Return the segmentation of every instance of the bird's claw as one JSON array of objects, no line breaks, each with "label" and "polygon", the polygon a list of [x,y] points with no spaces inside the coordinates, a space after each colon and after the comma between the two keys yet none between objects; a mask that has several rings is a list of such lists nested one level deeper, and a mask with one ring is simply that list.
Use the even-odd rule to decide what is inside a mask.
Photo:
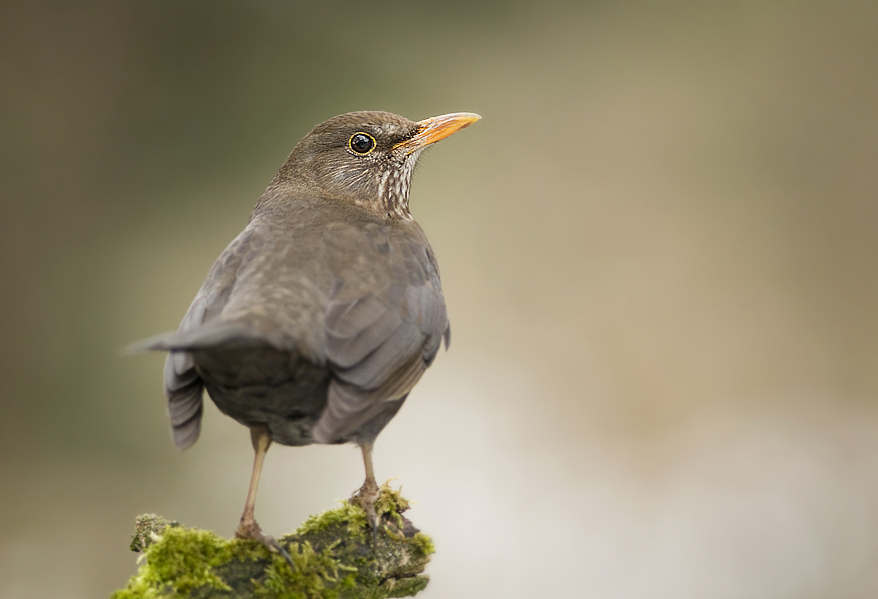
[{"label": "bird's claw", "polygon": [[279,553],[289,565],[292,570],[296,570],[289,552],[272,536],[264,533],[255,521],[249,522],[241,521],[235,533],[236,538],[249,539],[257,541],[268,549],[271,553]]},{"label": "bird's claw", "polygon": [[266,535],[267,540],[266,545],[269,549],[269,550],[273,550],[281,555],[285,560],[293,571],[295,571],[295,567],[293,563],[292,559],[289,553],[277,540],[270,536]]},{"label": "bird's claw", "polygon": [[377,484],[374,489],[367,483],[351,497],[351,502],[360,505],[364,511],[372,533],[372,539],[373,549],[377,548],[379,520],[374,505],[379,495]]}]

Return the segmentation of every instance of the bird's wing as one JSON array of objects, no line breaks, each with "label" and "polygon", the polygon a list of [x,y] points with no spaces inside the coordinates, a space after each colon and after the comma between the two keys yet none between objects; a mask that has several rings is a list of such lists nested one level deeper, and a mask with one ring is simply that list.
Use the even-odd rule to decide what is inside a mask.
[{"label": "bird's wing", "polygon": [[410,230],[393,230],[385,237],[370,228],[341,237],[350,263],[352,245],[358,249],[357,259],[349,264],[331,292],[326,315],[326,356],[334,374],[329,390],[327,407],[312,433],[318,442],[331,442],[345,439],[386,407],[383,402],[405,397],[437,355],[443,336],[447,339],[449,327],[437,266],[428,242],[418,226],[412,223]]},{"label": "bird's wing", "polygon": [[165,389],[175,445],[180,449],[188,448],[199,438],[203,408],[203,383],[196,370],[191,350],[238,341],[247,341],[248,331],[239,326],[228,325],[217,320],[225,305],[235,285],[237,272],[241,263],[251,251],[252,230],[248,228],[237,237],[218,258],[183,319],[177,331],[148,340],[138,345],[137,349],[169,351],[165,364],[164,375]]}]

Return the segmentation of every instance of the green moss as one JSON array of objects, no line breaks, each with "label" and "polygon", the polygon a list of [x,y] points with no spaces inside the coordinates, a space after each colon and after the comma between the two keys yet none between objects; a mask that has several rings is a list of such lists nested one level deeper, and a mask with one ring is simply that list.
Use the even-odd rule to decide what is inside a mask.
[{"label": "green moss", "polygon": [[365,513],[361,507],[351,503],[347,500],[340,501],[341,507],[312,516],[301,525],[296,534],[298,535],[319,534],[334,526],[344,525],[351,536],[365,537],[365,530],[368,524]]},{"label": "green moss", "polygon": [[222,539],[212,532],[181,528],[168,528],[160,538],[149,546],[144,557],[146,564],[142,566],[139,573],[129,584],[127,588],[114,594],[112,599],[129,599],[157,597],[169,594],[187,594],[195,588],[206,587],[221,590],[230,590],[229,586],[213,572],[215,568],[231,560],[235,554],[234,549],[239,543]]},{"label": "green moss", "polygon": [[402,497],[399,490],[394,490],[386,483],[381,486],[379,497],[375,503],[375,509],[379,519],[389,518],[395,522],[398,526],[402,527],[403,525],[401,513],[409,509],[411,503]]},{"label": "green moss", "polygon": [[[356,568],[342,565],[333,555],[331,546],[317,553],[307,540],[301,545],[293,544],[288,549],[295,566],[294,570],[290,569],[286,563],[275,563],[268,567],[263,581],[254,581],[254,596],[259,597],[269,597],[275,599],[337,599],[340,595],[341,589],[334,588],[340,581],[340,574],[356,572]],[[345,577],[346,582],[351,574]]]},{"label": "green moss", "polygon": [[380,535],[377,546],[373,546],[364,511],[358,506],[343,501],[340,507],[309,518],[295,534],[279,539],[287,547],[295,567],[291,569],[283,559],[256,542],[245,540],[225,540],[208,531],[165,527],[147,534],[149,542],[139,573],[133,577],[126,588],[115,593],[112,599],[154,599],[172,597],[193,599],[251,597],[268,597],[282,599],[370,599],[411,596],[423,589],[430,580],[421,574],[435,548],[429,537],[415,530],[401,514],[410,503],[385,484],[375,505],[385,532]]},{"label": "green moss", "polygon": [[425,557],[434,554],[436,551],[435,546],[431,538],[427,535],[418,531],[411,539],[411,541],[420,551]]},{"label": "green moss", "polygon": [[[301,525],[296,534],[301,535],[321,533],[332,527],[343,523],[352,536],[366,536],[368,523],[364,510],[360,506],[347,500],[340,500],[341,507],[312,516]],[[379,519],[390,519],[401,528],[402,522],[401,513],[410,508],[410,502],[401,496],[399,490],[394,490],[386,483],[381,486],[378,498],[374,506]]]}]

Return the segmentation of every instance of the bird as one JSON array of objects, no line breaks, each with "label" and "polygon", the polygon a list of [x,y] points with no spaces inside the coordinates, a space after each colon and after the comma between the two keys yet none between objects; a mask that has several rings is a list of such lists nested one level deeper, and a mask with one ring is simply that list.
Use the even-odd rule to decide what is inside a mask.
[{"label": "bird", "polygon": [[299,141],[257,202],[246,227],[218,257],[176,331],[145,340],[135,349],[167,351],[164,380],[173,439],[179,450],[193,445],[200,435],[204,390],[221,412],[249,428],[255,455],[250,484],[235,537],[255,540],[292,562],[288,553],[276,539],[262,531],[254,516],[257,489],[266,453],[273,443],[289,446],[354,443],[361,448],[366,477],[351,499],[362,507],[375,540],[379,523],[374,505],[379,493],[371,461],[374,440],[398,411],[441,347],[450,343],[450,327],[436,258],[426,236],[409,211],[410,181],[419,156],[428,147],[482,118],[474,113],[452,113],[416,121],[388,112],[362,111],[335,116],[316,126]]}]

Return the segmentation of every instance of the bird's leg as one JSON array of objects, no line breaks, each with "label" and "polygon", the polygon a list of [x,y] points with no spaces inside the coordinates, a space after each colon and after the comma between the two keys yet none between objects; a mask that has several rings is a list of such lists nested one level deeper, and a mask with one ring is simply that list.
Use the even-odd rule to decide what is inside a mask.
[{"label": "bird's leg", "polygon": [[361,444],[362,453],[366,472],[366,478],[364,483],[360,489],[353,495],[351,499],[362,507],[366,514],[372,532],[373,540],[373,546],[377,545],[378,519],[374,505],[379,496],[379,489],[374,475],[371,455],[372,449],[372,442]]},{"label": "bird's leg", "polygon": [[265,456],[272,441],[269,429],[264,425],[251,426],[251,438],[255,454],[253,470],[249,489],[243,513],[235,533],[235,537],[256,540],[273,552],[280,553],[289,564],[291,568],[294,568],[291,557],[284,547],[271,536],[264,534],[255,519],[254,515],[256,495],[260,476]]}]

